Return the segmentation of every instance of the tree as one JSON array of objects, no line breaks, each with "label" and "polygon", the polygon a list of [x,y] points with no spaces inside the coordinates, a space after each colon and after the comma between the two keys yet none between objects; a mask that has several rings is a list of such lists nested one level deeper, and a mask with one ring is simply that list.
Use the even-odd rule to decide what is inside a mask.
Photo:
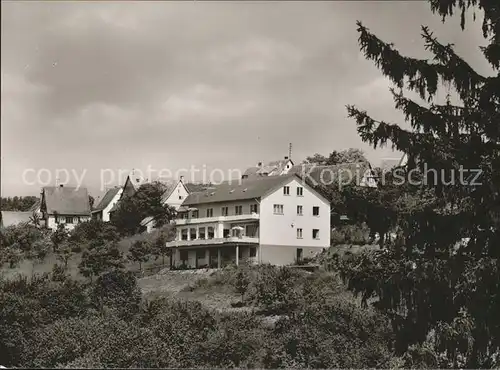
[{"label": "tree", "polygon": [[149,243],[145,241],[141,240],[136,240],[130,248],[128,258],[131,261],[139,263],[139,268],[142,272],[142,263],[147,262],[151,253],[151,248]]},{"label": "tree", "polygon": [[317,153],[312,156],[307,157],[305,162],[318,165],[334,165],[344,163],[349,163],[368,162],[362,150],[353,148],[348,149],[339,152],[334,150],[326,157],[318,153]]},{"label": "tree", "polygon": [[247,292],[250,282],[250,281],[247,274],[243,269],[239,268],[236,274],[235,279],[234,286],[237,293],[241,294],[241,300],[243,303],[245,293]]},{"label": "tree", "polygon": [[63,243],[57,248],[56,253],[56,257],[59,261],[63,263],[65,271],[67,268],[69,259],[70,259],[73,253],[74,249],[74,247],[68,242],[66,241]]},{"label": "tree", "polygon": [[84,249],[88,249],[94,246],[103,245],[107,243],[115,243],[120,239],[119,235],[115,227],[109,223],[99,220],[91,219],[91,220],[80,223],[71,231],[68,241],[70,242],[73,247],[73,251]]},{"label": "tree", "polygon": [[[435,350],[444,355],[454,368],[460,365],[460,358],[465,358],[465,367],[473,368],[498,366],[498,354],[500,350],[500,268],[500,208],[500,74],[500,9],[495,2],[480,0],[461,1],[451,0],[430,0],[431,10],[440,14],[444,20],[458,10],[461,14],[463,30],[467,8],[478,5],[484,14],[483,33],[488,45],[481,50],[492,67],[492,75],[487,77],[479,74],[448,45],[440,43],[426,26],[421,29],[426,48],[435,56],[431,61],[402,56],[394,46],[379,39],[358,21],[359,44],[366,58],[373,61],[396,86],[392,91],[396,108],[402,110],[413,131],[408,131],[395,124],[373,119],[368,113],[353,106],[347,106],[349,116],[355,120],[362,140],[376,148],[390,142],[395,149],[407,153],[410,159],[407,171],[414,169],[421,174],[421,182],[406,187],[401,196],[422,199],[415,204],[403,204],[395,213],[400,236],[398,243],[388,243],[387,250],[360,255],[344,266],[343,272],[352,290],[362,294],[364,301],[375,298],[377,308],[390,316],[396,333],[396,350],[401,354],[414,344],[422,344],[430,334],[435,337]],[[460,104],[452,104],[449,96],[443,104],[435,96],[443,83],[456,91]],[[463,176],[463,169],[480,169],[481,182],[465,181],[470,172]],[[403,89],[416,92],[425,103],[412,100],[405,96]],[[437,172],[425,172],[430,168]]]},{"label": "tree", "polygon": [[120,270],[114,270],[105,273],[99,277],[93,285],[90,295],[92,302],[98,309],[102,310],[106,308],[114,310],[122,317],[124,316],[129,318],[138,313],[141,300],[141,291],[137,284],[137,281],[132,272]]},{"label": "tree", "polygon": [[38,201],[38,197],[33,196],[20,197],[16,196],[14,197],[1,198],[1,209],[5,211],[16,211],[25,212],[29,211],[32,206]]},{"label": "tree", "polygon": [[165,256],[171,256],[171,249],[166,247],[166,243],[174,239],[175,237],[175,228],[171,225],[166,225],[161,228],[157,230],[157,234],[155,238],[153,235],[153,239],[151,243],[151,255],[155,256],[155,260],[161,257],[162,259],[162,265],[165,265]]},{"label": "tree", "polygon": [[165,185],[159,182],[143,184],[132,196],[126,197],[120,201],[118,208],[113,216],[112,222],[121,233],[127,235],[133,235],[141,230],[141,221],[145,218],[149,216],[153,217],[156,227],[161,227],[175,217],[175,209],[164,204],[163,197],[165,190]]},{"label": "tree", "polygon": [[119,250],[116,243],[111,243],[109,242],[102,245],[94,245],[89,249],[83,251],[81,262],[79,265],[79,269],[81,273],[92,281],[94,276],[98,276],[102,273],[116,269],[122,269],[124,266],[124,261],[122,253]]},{"label": "tree", "polygon": [[51,238],[52,242],[53,252],[56,253],[61,244],[65,242],[68,238],[69,234],[64,224],[59,224],[56,229],[56,231],[52,234]]}]

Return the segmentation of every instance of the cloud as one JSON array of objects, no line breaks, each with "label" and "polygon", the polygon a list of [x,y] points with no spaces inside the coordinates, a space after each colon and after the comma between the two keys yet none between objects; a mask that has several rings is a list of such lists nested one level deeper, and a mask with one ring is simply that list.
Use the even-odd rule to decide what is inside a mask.
[{"label": "cloud", "polygon": [[214,50],[209,53],[208,60],[212,63],[224,69],[228,68],[234,73],[263,72],[285,73],[288,71],[295,71],[300,68],[300,64],[304,57],[298,48],[287,42],[282,42],[268,38],[258,38],[254,37],[244,42],[233,43]]},{"label": "cloud", "polygon": [[[287,154],[288,142],[293,142],[295,155],[304,157],[315,152],[326,153],[348,147],[366,148],[371,159],[386,155],[372,151],[360,140],[354,123],[346,118],[345,104],[357,104],[361,108],[372,108],[377,118],[395,119],[392,101],[379,71],[362,57],[358,47],[355,21],[359,19],[382,39],[393,42],[409,54],[424,48],[421,43],[411,42],[419,37],[421,23],[427,23],[446,42],[455,42],[467,57],[472,43],[477,43],[480,27],[469,33],[459,33],[455,24],[441,26],[439,18],[432,16],[426,3],[418,2],[278,2],[264,3],[238,2],[2,2],[2,167],[9,170],[8,193],[38,192],[19,183],[18,175],[24,167],[54,168],[64,166],[94,169],[105,167],[130,168],[145,165],[187,167],[192,163],[206,162],[213,166],[240,167]],[[478,50],[469,53],[479,61]]]},{"label": "cloud", "polygon": [[236,99],[227,91],[223,89],[217,89],[207,85],[199,84],[180,93],[169,96],[162,106],[161,114],[168,120],[178,121],[187,118],[201,117],[204,119],[215,119],[236,117],[245,115],[250,113],[255,106],[254,102],[250,100],[240,100]]}]

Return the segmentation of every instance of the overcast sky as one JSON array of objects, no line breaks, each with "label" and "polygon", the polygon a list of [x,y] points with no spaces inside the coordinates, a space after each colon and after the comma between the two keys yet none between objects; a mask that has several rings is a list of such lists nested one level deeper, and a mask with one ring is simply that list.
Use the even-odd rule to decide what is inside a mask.
[{"label": "overcast sky", "polygon": [[456,21],[444,24],[430,12],[428,4],[420,1],[400,2],[335,1],[327,2],[124,2],[2,2],[1,67],[2,74],[1,131],[2,196],[38,194],[41,184],[29,185],[23,182],[24,169],[47,169],[53,174],[57,168],[86,172],[84,184],[98,196],[101,169],[122,170],[151,168],[176,170],[194,165],[198,168],[243,169],[258,162],[279,159],[288,154],[288,142],[294,143],[292,157],[297,161],[316,152],[323,154],[352,147],[363,149],[375,167],[383,157],[391,156],[391,149],[373,150],[359,139],[354,122],[346,117],[345,104],[356,104],[380,120],[396,120],[401,117],[394,109],[387,82],[370,62],[365,61],[358,48],[355,20],[359,19],[382,39],[393,42],[403,53],[414,56],[425,56],[420,30],[420,24],[428,25],[443,42],[456,43],[456,50],[480,70],[485,67],[477,47],[484,44],[478,22],[462,33]]}]

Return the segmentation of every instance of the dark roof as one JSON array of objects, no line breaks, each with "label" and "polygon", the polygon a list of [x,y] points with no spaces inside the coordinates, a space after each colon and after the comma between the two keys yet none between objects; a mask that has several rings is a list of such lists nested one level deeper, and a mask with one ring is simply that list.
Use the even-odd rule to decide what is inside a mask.
[{"label": "dark roof", "polygon": [[360,186],[367,169],[371,171],[371,165],[367,162],[359,162],[357,163],[345,163],[334,165],[326,165],[302,164],[293,166],[289,172],[291,174],[297,174],[308,179],[311,179],[318,184],[322,184],[326,186],[335,185],[346,185],[354,183],[359,186]]},{"label": "dark roof", "polygon": [[105,209],[114,198],[121,189],[120,187],[114,187],[116,188],[109,189],[102,198],[96,207],[94,207],[93,211],[100,211]]},{"label": "dark roof", "polygon": [[202,191],[207,187],[209,186],[208,184],[190,183],[184,183],[185,186],[189,194],[190,193]]},{"label": "dark roof", "polygon": [[47,187],[43,188],[43,196],[47,213],[52,215],[55,212],[62,215],[90,215],[90,207],[88,193],[86,188],[68,187],[64,186],[62,187]]},{"label": "dark roof", "polygon": [[285,175],[281,176],[272,176],[260,177],[257,179],[246,179],[229,181],[216,185],[212,185],[203,191],[191,193],[182,204],[182,206],[186,206],[205,203],[211,203],[227,201],[232,201],[259,198],[263,196],[273,189],[290,180],[292,178],[297,176],[294,175]]},{"label": "dark roof", "polygon": [[33,214],[32,212],[27,212],[5,211],[1,211],[1,224],[4,228],[5,227],[16,225],[23,223],[30,223],[32,219],[30,219]]}]

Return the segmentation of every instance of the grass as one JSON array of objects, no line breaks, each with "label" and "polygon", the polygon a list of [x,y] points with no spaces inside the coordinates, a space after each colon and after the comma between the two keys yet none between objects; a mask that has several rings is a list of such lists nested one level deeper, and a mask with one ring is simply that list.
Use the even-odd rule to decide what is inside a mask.
[{"label": "grass", "polygon": [[[57,255],[50,251],[42,262],[33,264],[31,260],[22,260],[16,267],[11,268],[6,264],[0,268],[0,272],[4,277],[9,278],[17,276],[19,274],[27,276],[32,276],[32,274],[41,274],[51,272],[55,264],[62,264],[57,259]],[[78,267],[81,261],[82,253],[74,253],[68,261],[67,270],[70,276],[75,279],[87,279],[81,275]],[[118,248],[123,254],[126,257],[131,246],[136,240],[145,240],[153,236],[150,235],[138,234],[131,237],[124,238],[118,242]],[[142,268],[147,274],[148,270],[154,270],[165,266],[163,266],[161,258],[156,260],[152,257],[146,262],[142,263]],[[126,260],[125,263],[125,267],[128,271],[139,272],[139,264]],[[165,257],[165,264],[168,265],[169,261],[168,257]]]}]

